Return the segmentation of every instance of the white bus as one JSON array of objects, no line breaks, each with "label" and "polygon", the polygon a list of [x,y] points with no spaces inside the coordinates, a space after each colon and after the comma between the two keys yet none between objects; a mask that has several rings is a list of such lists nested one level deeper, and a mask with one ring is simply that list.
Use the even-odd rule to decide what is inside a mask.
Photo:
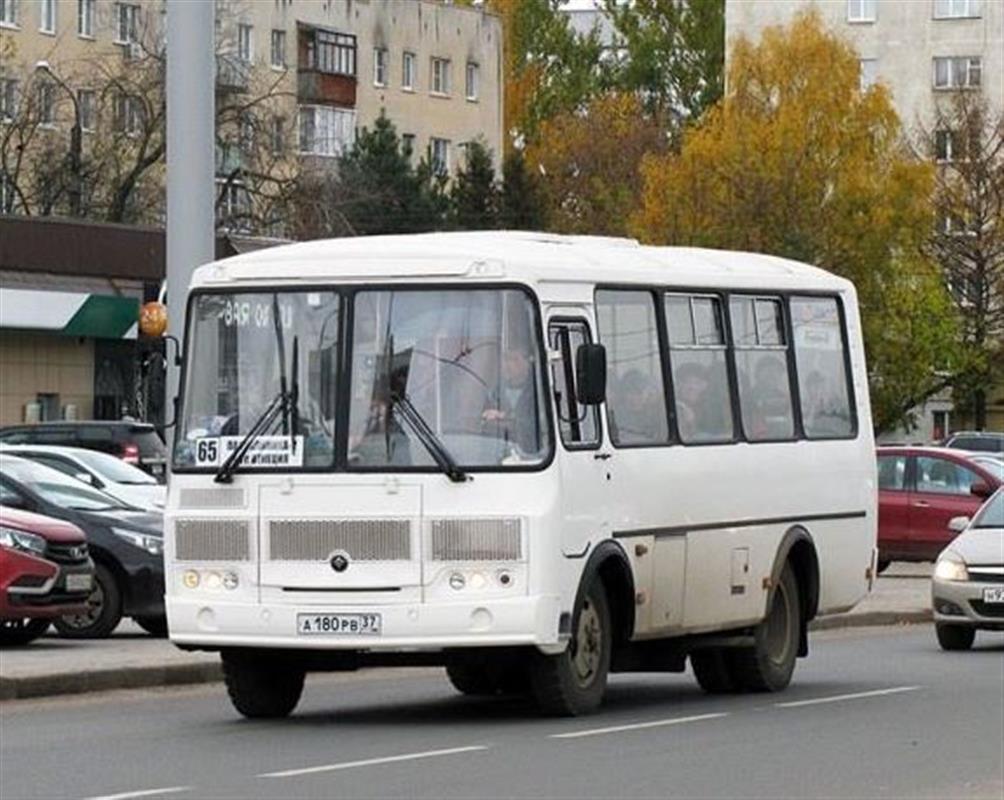
[{"label": "white bus", "polygon": [[188,305],[182,385],[168,494],[165,551],[169,636],[181,648],[220,651],[230,696],[239,713],[252,717],[285,716],[296,707],[307,672],[379,665],[445,665],[454,687],[466,694],[527,693],[549,713],[580,714],[601,704],[609,671],[684,671],[687,661],[707,692],[778,691],[789,683],[797,656],[807,655],[807,623],[817,616],[850,609],[871,589],[876,557],[875,461],[861,330],[853,285],[817,268],[767,255],[640,246],[634,241],[512,232],[430,234],[317,241],[252,252],[201,267],[194,274]]}]

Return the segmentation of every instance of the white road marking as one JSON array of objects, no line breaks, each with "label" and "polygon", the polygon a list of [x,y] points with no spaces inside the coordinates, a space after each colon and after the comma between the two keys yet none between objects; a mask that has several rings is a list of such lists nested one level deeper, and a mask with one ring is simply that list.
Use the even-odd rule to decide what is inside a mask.
[{"label": "white road marking", "polygon": [[489,746],[481,745],[438,750],[376,758],[297,769],[286,770],[261,774],[256,777],[263,778],[278,778],[340,770],[398,762],[487,750]]},{"label": "white road marking", "polygon": [[781,708],[791,708],[828,703],[902,693],[918,690],[923,687],[917,686],[901,686],[893,688],[833,696],[804,700],[780,703],[776,703],[775,706]]},{"label": "white road marking", "polygon": [[125,792],[109,795],[104,795],[87,798],[87,800],[126,800],[129,798],[135,798],[171,794],[190,791],[193,787],[179,786],[169,787]]},{"label": "white road marking", "polygon": [[593,729],[557,734],[553,734],[548,738],[565,739],[571,739],[599,735],[675,725],[713,719],[728,716],[728,713],[713,713],[691,716],[658,720]]}]

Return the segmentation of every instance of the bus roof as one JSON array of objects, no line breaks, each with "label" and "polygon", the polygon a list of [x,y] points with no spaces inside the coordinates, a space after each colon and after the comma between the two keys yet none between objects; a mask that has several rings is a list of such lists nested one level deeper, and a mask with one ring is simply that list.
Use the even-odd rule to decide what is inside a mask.
[{"label": "bus roof", "polygon": [[309,241],[248,252],[200,267],[193,276],[193,288],[243,285],[320,284],[331,282],[371,282],[478,281],[581,284],[635,284],[752,289],[853,291],[851,283],[821,269],[803,263],[765,254],[696,248],[643,246],[633,239],[512,231],[477,231],[358,237]]}]

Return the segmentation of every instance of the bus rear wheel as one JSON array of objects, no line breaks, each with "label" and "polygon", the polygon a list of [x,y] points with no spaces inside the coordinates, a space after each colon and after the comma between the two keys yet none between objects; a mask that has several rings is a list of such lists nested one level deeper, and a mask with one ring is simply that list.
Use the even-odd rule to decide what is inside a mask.
[{"label": "bus rear wheel", "polygon": [[729,671],[740,688],[754,692],[773,692],[782,690],[789,684],[795,667],[801,630],[801,611],[798,582],[789,562],[784,568],[771,596],[767,616],[754,630],[754,645],[734,649],[728,653]]},{"label": "bus rear wheel", "polygon": [[280,718],[288,716],[295,708],[302,694],[306,671],[293,665],[270,658],[266,652],[254,654],[223,653],[222,660],[224,679],[231,702],[237,711],[247,718]]},{"label": "bus rear wheel", "polygon": [[612,641],[611,618],[608,600],[603,583],[595,579],[584,594],[573,617],[572,638],[564,652],[556,655],[535,654],[529,673],[532,692],[538,706],[544,713],[557,716],[577,716],[595,711],[601,704],[605,692],[611,657]]}]

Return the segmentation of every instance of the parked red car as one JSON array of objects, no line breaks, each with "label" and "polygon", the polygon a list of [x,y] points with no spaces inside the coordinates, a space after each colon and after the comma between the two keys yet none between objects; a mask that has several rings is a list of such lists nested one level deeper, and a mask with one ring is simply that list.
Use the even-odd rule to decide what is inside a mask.
[{"label": "parked red car", "polygon": [[949,519],[959,516],[972,516],[1004,480],[991,467],[971,461],[966,452],[938,447],[919,447],[878,447],[879,522],[878,538],[879,556],[878,569],[881,573],[892,560],[913,561],[934,561],[939,553],[957,534],[947,528]]},{"label": "parked red car", "polygon": [[45,516],[0,506],[0,645],[25,645],[45,632],[52,618],[70,614],[84,613],[93,587],[94,564],[89,556],[84,533],[75,525]]}]

